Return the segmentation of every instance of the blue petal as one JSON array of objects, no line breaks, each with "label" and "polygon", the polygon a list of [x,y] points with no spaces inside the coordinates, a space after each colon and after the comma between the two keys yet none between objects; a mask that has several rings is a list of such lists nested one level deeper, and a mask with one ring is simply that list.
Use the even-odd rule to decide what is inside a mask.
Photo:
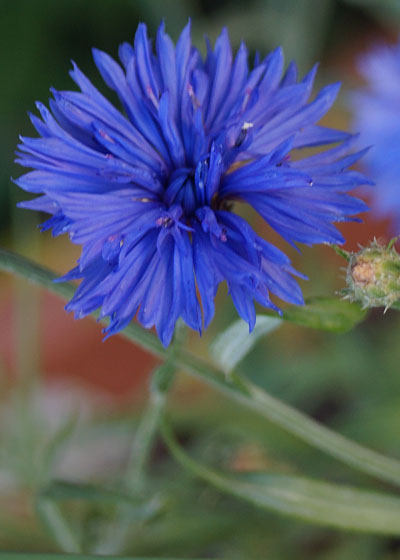
[{"label": "blue petal", "polygon": [[227,30],[225,27],[221,34],[217,39],[214,52],[213,57],[210,92],[207,107],[205,111],[205,119],[208,127],[212,123],[213,119],[226,95],[226,88],[229,83],[229,77],[231,72],[232,60],[232,53]]},{"label": "blue petal", "polygon": [[[304,301],[288,256],[258,236],[244,219],[232,212],[233,201],[249,203],[289,244],[340,243],[344,241],[333,223],[357,219],[352,216],[366,210],[365,203],[345,193],[357,186],[370,183],[360,172],[349,169],[365,152],[351,153],[356,136],[317,125],[333,103],[339,86],[327,86],[309,103],[317,66],[298,82],[296,65],[292,62],[283,76],[283,53],[279,47],[261,62],[257,55],[253,70],[249,72],[245,44],[233,56],[226,28],[218,38],[213,50],[208,42],[205,60],[191,42],[189,21],[175,46],[161,23],[157,35],[155,54],[143,23],[138,26],[133,45],[125,43],[118,49],[122,67],[106,53],[93,49],[94,61],[104,81],[119,97],[124,114],[102,95],[74,63],[70,74],[81,91],[52,91],[51,112],[38,102],[40,117],[29,115],[40,138],[22,138],[16,155],[18,164],[33,169],[14,181],[28,192],[42,194],[37,199],[21,203],[19,207],[47,212],[51,217],[41,226],[57,235],[68,231],[72,242],[83,245],[78,265],[63,278],[82,280],[67,308],[80,318],[101,307],[100,318],[109,317],[106,338],[124,328],[135,317],[145,328],[155,328],[164,346],[170,343],[178,318],[200,333],[208,326],[214,314],[214,301],[220,282],[225,282],[239,315],[253,328],[255,323],[255,303],[280,312],[271,296],[300,306]],[[381,109],[371,127],[394,125],[389,112]],[[315,146],[320,148],[314,155],[292,158],[293,150]],[[395,135],[382,148],[395,162]],[[369,99],[363,96],[358,103],[368,110]],[[387,166],[375,160],[386,178]],[[387,72],[374,64],[374,73]]]}]

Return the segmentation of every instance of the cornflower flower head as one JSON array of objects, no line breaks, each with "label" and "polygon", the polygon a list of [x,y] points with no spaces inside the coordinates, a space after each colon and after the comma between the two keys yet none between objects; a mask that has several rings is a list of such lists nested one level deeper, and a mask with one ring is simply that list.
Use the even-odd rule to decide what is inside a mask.
[{"label": "cornflower flower head", "polygon": [[395,233],[400,231],[400,185],[399,181],[400,173],[400,39],[397,44],[391,46],[382,44],[374,46],[370,51],[363,54],[359,59],[358,68],[366,83],[365,87],[354,92],[351,97],[350,102],[353,113],[353,127],[360,132],[360,140],[365,143],[371,144],[372,148],[363,159],[363,170],[375,181],[377,186],[373,193],[372,209],[379,217],[391,217]]},{"label": "cornflower flower head", "polygon": [[[214,314],[214,300],[219,284],[225,280],[238,313],[253,329],[256,319],[254,301],[278,311],[270,294],[296,305],[304,302],[288,257],[270,243],[256,234],[245,220],[233,212],[235,200],[248,203],[290,244],[343,243],[344,239],[332,223],[350,220],[351,216],[367,209],[364,203],[345,193],[366,180],[360,173],[348,169],[362,153],[350,153],[353,135],[316,124],[332,105],[340,85],[326,86],[309,102],[316,68],[299,81],[294,62],[284,72],[282,49],[276,49],[249,69],[246,47],[243,43],[233,57],[227,30],[223,30],[213,49],[208,42],[205,59],[192,44],[188,23],[175,46],[160,24],[154,53],[144,23],[138,26],[133,45],[124,42],[119,49],[120,65],[104,52],[93,50],[95,63],[106,84],[118,95],[124,112],[115,108],[74,64],[70,74],[81,91],[52,91],[51,112],[41,103],[36,104],[42,117],[30,116],[40,138],[21,138],[17,162],[33,169],[15,181],[26,191],[43,195],[20,206],[52,214],[41,229],[52,228],[54,236],[68,231],[71,241],[83,246],[78,265],[62,279],[83,279],[66,308],[82,318],[101,306],[101,316],[111,318],[105,332],[107,336],[122,330],[134,317],[146,328],[155,327],[163,345],[169,345],[177,319],[181,317],[187,325],[200,332],[208,326]],[[318,153],[301,158],[303,148],[322,147]]]}]

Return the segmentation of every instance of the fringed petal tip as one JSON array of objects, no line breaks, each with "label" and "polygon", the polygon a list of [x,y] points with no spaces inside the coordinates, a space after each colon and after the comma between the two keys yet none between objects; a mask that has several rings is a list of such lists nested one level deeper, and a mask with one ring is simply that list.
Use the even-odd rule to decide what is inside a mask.
[{"label": "fringed petal tip", "polygon": [[[251,205],[265,221],[298,251],[297,244],[344,243],[333,223],[359,219],[354,216],[368,207],[345,194],[352,188],[373,182],[350,168],[358,159],[370,157],[367,150],[350,153],[358,137],[317,124],[335,101],[340,84],[331,84],[312,97],[312,91],[317,65],[300,80],[294,62],[284,72],[284,56],[280,46],[249,69],[246,46],[242,42],[236,55],[232,52],[228,32],[224,27],[213,48],[207,40],[207,53],[204,59],[191,42],[191,22],[190,18],[175,46],[160,22],[154,51],[144,23],[139,24],[132,44],[123,42],[118,51],[121,64],[99,49],[92,49],[94,62],[106,85],[117,95],[125,113],[116,108],[89,80],[72,60],[70,74],[80,91],[59,91],[51,87],[50,111],[40,101],[35,104],[41,116],[29,115],[40,138],[20,137],[16,163],[33,170],[12,181],[25,191],[43,195],[31,201],[21,202],[18,207],[47,212],[51,217],[39,227],[56,235],[68,233],[72,242],[83,246],[79,265],[57,281],[82,280],[67,308],[78,319],[100,308],[100,319],[109,318],[108,326],[102,329],[106,339],[125,328],[134,317],[146,328],[154,328],[164,346],[169,346],[178,318],[201,335],[214,317],[214,301],[219,285],[225,281],[237,311],[253,331],[256,319],[254,301],[282,315],[271,296],[296,305],[305,303],[295,278],[307,279],[291,267],[289,259],[277,248],[258,237],[247,222],[232,212],[237,201]],[[318,153],[304,158],[302,148],[319,147]]]}]

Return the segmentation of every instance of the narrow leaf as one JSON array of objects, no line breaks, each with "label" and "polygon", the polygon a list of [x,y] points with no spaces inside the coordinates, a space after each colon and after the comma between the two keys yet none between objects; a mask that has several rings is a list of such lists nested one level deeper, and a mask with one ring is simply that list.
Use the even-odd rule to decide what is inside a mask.
[{"label": "narrow leaf", "polygon": [[210,354],[216,364],[226,373],[230,373],[236,366],[252,349],[261,338],[272,332],[286,321],[315,329],[340,333],[347,332],[365,317],[367,310],[361,308],[360,304],[330,297],[315,297],[307,300],[305,306],[291,306],[286,308],[281,317],[269,312],[257,315],[256,325],[253,331],[249,333],[247,324],[240,319],[232,323],[227,329],[217,336],[210,348]]},{"label": "narrow leaf", "polygon": [[258,315],[256,325],[253,331],[249,334],[249,329],[247,323],[240,319],[231,324],[227,329],[217,336],[210,348],[210,353],[212,357],[225,373],[231,372],[235,367],[251,350],[260,338],[272,332],[282,324],[282,320],[277,317],[272,317],[264,315]]},{"label": "narrow leaf", "polygon": [[69,524],[62,514],[57,504],[43,497],[38,496],[35,504],[37,513],[43,524],[61,549],[67,552],[77,553],[81,552],[81,546],[79,540]]},{"label": "narrow leaf", "polygon": [[224,492],[242,499],[259,508],[271,510],[315,524],[341,529],[382,534],[400,535],[400,499],[388,495],[360,490],[350,487],[322,482],[301,477],[277,474],[259,473],[234,474],[216,471],[196,462],[185,453],[172,434],[168,426],[164,423],[163,436],[172,454],[179,463],[194,474]]},{"label": "narrow leaf", "polygon": [[[306,442],[358,470],[395,484],[400,485],[400,461],[380,454],[342,436],[291,407],[238,375],[227,377],[224,372],[190,352],[182,350],[176,358],[177,367],[198,378],[229,398]],[[54,283],[55,273],[19,255],[0,249],[0,269],[17,275],[44,287],[64,298],[71,297],[74,291],[74,285]],[[169,354],[154,334],[132,321],[120,334],[126,338],[165,360]],[[356,316],[360,317],[360,308],[356,305]],[[337,299],[333,307],[340,304]],[[287,317],[290,313],[289,309],[285,312]],[[349,302],[342,302],[347,306]]]},{"label": "narrow leaf", "polygon": [[132,496],[117,490],[96,485],[81,483],[73,483],[66,481],[53,481],[38,494],[38,501],[49,502],[55,503],[73,500],[82,500],[90,503],[103,504],[114,504],[123,505],[129,508],[131,518],[142,521],[148,520],[158,515],[165,505],[162,497],[157,495],[146,501],[140,500]]},{"label": "narrow leaf", "polygon": [[96,485],[81,483],[73,483],[66,481],[54,481],[40,491],[39,497],[54,501],[81,500],[94,503],[109,503],[124,502],[133,506],[138,505],[138,500],[133,499],[132,497],[116,490],[106,488]]},{"label": "narrow leaf", "polygon": [[400,534],[400,499],[386,494],[361,490],[348,486],[333,484],[301,477],[264,473],[254,473],[247,475],[242,475],[228,479],[231,484],[236,486],[236,491],[244,498],[258,506],[276,510],[286,514],[295,516],[310,522],[344,529],[396,535]]},{"label": "narrow leaf", "polygon": [[73,433],[77,425],[78,415],[77,411],[74,411],[60,427],[53,436],[43,451],[41,459],[46,471],[50,471],[58,452]]},{"label": "narrow leaf", "polygon": [[320,330],[342,333],[349,331],[366,316],[367,310],[361,308],[360,304],[337,298],[329,297],[315,297],[307,300],[305,306],[291,306],[285,309],[282,318],[287,321],[300,325]]}]

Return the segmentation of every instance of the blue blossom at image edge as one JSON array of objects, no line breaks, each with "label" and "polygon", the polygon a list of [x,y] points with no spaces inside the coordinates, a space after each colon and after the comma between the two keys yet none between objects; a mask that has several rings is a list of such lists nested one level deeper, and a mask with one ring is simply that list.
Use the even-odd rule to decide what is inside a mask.
[{"label": "blue blossom at image edge", "polygon": [[358,68],[366,83],[365,87],[353,93],[350,100],[351,107],[353,111],[353,125],[355,129],[360,131],[360,141],[373,146],[363,159],[363,169],[377,183],[373,195],[372,211],[381,217],[390,216],[395,235],[400,232],[400,185],[399,181],[400,173],[400,38],[397,45],[376,45],[368,52],[362,55],[359,60]]},{"label": "blue blossom at image edge", "polygon": [[[74,64],[70,74],[81,91],[53,91],[49,109],[37,102],[41,118],[31,115],[31,120],[41,138],[21,138],[17,163],[33,169],[15,181],[23,190],[42,195],[19,206],[52,214],[41,229],[52,229],[54,236],[68,231],[71,241],[83,246],[78,265],[62,279],[83,279],[67,307],[78,319],[101,307],[101,318],[108,316],[107,337],[121,330],[135,317],[145,328],[155,327],[164,346],[170,343],[176,321],[181,317],[187,325],[201,333],[214,316],[214,301],[219,284],[225,280],[238,313],[253,329],[256,319],[254,303],[279,311],[270,294],[293,304],[303,304],[302,293],[293,276],[300,276],[292,267],[287,256],[256,233],[244,219],[233,212],[235,201],[247,203],[290,244],[343,243],[344,239],[332,223],[353,220],[352,216],[367,209],[363,202],[346,194],[350,189],[367,182],[363,175],[349,168],[363,152],[349,153],[355,136],[316,124],[332,106],[340,85],[327,85],[310,101],[316,66],[302,79],[298,79],[296,65],[292,62],[284,73],[282,51],[278,48],[249,68],[246,46],[242,43],[234,57],[225,28],[212,48],[208,42],[205,60],[191,42],[189,22],[175,46],[161,24],[156,37],[154,54],[144,23],[139,25],[132,45],[124,42],[119,49],[120,65],[104,52],[93,49],[95,63],[104,81],[118,96],[124,111],[117,110]],[[303,148],[319,147],[315,154],[301,157]]]}]

